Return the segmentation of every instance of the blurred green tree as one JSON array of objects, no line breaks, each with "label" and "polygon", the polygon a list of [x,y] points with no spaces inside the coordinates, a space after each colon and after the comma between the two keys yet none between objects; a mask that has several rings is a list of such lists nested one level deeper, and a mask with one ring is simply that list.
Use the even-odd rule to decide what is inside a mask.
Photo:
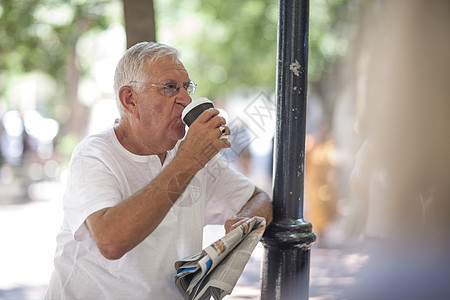
[{"label": "blurred green tree", "polygon": [[45,105],[38,108],[45,114],[58,119],[54,103],[66,102],[70,107],[71,114],[65,128],[65,132],[73,132],[81,135],[83,131],[83,121],[86,117],[85,108],[78,102],[78,83],[81,76],[87,72],[78,61],[76,50],[77,43],[81,36],[87,32],[100,31],[106,28],[112,21],[108,11],[109,1],[67,0],[26,0],[22,1],[8,0],[1,0],[0,5],[0,62],[0,91],[0,95],[4,93],[10,82],[10,78],[26,73],[37,72],[45,73],[56,82],[55,94],[45,101]]},{"label": "blurred green tree", "polygon": [[[277,40],[278,2],[273,0],[229,0],[225,1],[203,0],[155,0],[156,24],[158,35],[162,42],[169,43],[182,50],[183,60],[189,71],[192,79],[199,83],[199,94],[213,98],[224,97],[239,90],[252,90],[273,92],[275,88]],[[345,55],[348,39],[343,31],[350,18],[349,9],[354,0],[313,0],[310,5],[310,24],[309,79],[312,83],[319,81],[328,64],[332,64],[336,58]]]}]

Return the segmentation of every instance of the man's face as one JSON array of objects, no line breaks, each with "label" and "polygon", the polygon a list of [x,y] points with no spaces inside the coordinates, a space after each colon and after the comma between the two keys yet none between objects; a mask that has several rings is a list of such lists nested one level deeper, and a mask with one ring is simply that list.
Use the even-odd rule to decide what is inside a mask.
[{"label": "man's face", "polygon": [[[141,92],[138,93],[139,105],[138,133],[146,147],[155,151],[166,151],[172,149],[175,145],[177,141],[184,137],[185,133],[185,125],[181,119],[182,111],[192,100],[188,93],[182,86],[190,80],[187,72],[181,62],[175,61],[168,57],[164,57],[155,62],[151,68],[145,67],[144,71],[147,75],[146,83]],[[172,96],[165,95],[163,85],[174,84],[180,87],[178,92]],[[162,86],[151,85],[150,83],[154,84]]]}]

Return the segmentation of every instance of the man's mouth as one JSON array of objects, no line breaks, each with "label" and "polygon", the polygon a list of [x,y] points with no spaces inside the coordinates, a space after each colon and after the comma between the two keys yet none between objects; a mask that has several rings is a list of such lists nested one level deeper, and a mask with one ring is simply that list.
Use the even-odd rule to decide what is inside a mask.
[{"label": "man's mouth", "polygon": [[184,123],[181,118],[181,115],[178,116],[173,119],[173,122],[178,123],[180,123],[180,125],[183,124],[184,126]]}]

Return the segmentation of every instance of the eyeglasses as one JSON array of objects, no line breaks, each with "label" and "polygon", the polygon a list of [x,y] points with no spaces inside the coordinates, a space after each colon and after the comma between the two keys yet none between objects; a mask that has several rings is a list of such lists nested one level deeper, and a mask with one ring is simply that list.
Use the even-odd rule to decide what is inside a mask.
[{"label": "eyeglasses", "polygon": [[[149,84],[152,86],[158,87],[164,96],[171,97],[176,95],[179,91],[181,87],[178,83],[174,81],[170,81],[163,84],[157,84],[145,82],[131,81],[130,84],[132,83],[136,83]],[[187,82],[183,83],[183,88],[190,94],[194,93],[196,89],[197,84],[192,81],[185,81]]]}]

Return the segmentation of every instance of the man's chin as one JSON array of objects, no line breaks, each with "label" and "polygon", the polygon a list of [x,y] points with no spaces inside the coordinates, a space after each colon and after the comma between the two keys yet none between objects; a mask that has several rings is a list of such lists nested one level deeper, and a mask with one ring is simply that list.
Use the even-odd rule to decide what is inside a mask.
[{"label": "man's chin", "polygon": [[179,140],[183,139],[185,136],[186,132],[184,124],[183,125],[183,126],[178,127],[174,128],[173,135],[173,139],[178,141]]}]

